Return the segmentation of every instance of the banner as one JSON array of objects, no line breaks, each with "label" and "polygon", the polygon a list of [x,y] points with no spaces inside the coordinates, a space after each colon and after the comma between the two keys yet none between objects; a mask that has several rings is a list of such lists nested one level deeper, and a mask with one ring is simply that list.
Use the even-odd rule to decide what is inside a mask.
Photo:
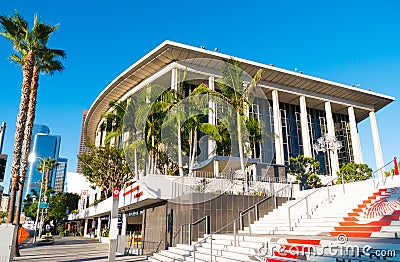
[{"label": "banner", "polygon": [[79,205],[79,213],[84,212],[82,211],[86,208],[86,204],[88,195],[88,190],[82,190],[81,193],[81,197]]}]

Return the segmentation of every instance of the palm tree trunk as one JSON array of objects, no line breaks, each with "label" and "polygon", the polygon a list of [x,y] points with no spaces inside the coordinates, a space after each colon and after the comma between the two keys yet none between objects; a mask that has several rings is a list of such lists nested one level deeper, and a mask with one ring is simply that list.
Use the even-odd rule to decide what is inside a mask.
[{"label": "palm tree trunk", "polygon": [[34,66],[31,87],[27,117],[25,130],[24,141],[22,151],[22,155],[20,173],[20,181],[21,187],[20,185],[14,221],[14,225],[18,225],[20,221],[20,215],[23,198],[23,192],[26,173],[27,168],[28,164],[28,158],[30,151],[32,131],[35,117],[35,113],[37,97],[37,92],[39,76],[39,71],[37,66]]},{"label": "palm tree trunk", "polygon": [[246,173],[245,175],[245,168],[243,150],[242,134],[241,125],[241,117],[239,111],[240,110],[236,110],[237,120],[238,139],[239,155],[240,159],[241,171],[244,177],[245,187],[245,193],[248,193],[248,178]]},{"label": "palm tree trunk", "polygon": [[12,180],[11,185],[9,206],[8,223],[14,222],[13,221],[15,211],[15,207],[16,193],[18,186],[21,155],[21,150],[23,142],[28,109],[29,103],[30,90],[32,79],[34,64],[34,55],[32,51],[30,51],[25,58],[24,64],[22,68],[23,74],[23,79],[19,112],[17,118],[14,146],[13,159],[11,171],[11,176]]},{"label": "palm tree trunk", "polygon": [[45,186],[44,195],[45,198],[47,198],[47,193],[49,180],[50,170],[46,170]]}]

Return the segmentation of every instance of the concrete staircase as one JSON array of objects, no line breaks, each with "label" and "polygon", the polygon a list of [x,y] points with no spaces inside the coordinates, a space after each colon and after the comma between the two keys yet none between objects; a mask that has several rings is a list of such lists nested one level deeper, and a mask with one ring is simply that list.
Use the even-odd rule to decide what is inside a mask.
[{"label": "concrete staircase", "polygon": [[[345,193],[344,195],[342,185],[331,186],[329,197],[326,188],[316,191],[309,197],[304,193],[297,200],[290,200],[249,226],[239,230],[237,235],[213,234],[188,245],[180,244],[147,258],[151,261],[224,261],[228,262],[243,261],[266,261],[270,262],[301,261],[376,261],[376,259],[390,261],[400,261],[400,242],[396,239],[400,233],[400,175],[376,190],[371,181],[364,181],[345,185]],[[346,249],[346,245],[359,247],[356,251],[354,248]],[[367,245],[372,246],[366,251],[362,248]],[[291,224],[289,228],[289,206],[290,210]],[[370,237],[378,237],[371,241]]]}]

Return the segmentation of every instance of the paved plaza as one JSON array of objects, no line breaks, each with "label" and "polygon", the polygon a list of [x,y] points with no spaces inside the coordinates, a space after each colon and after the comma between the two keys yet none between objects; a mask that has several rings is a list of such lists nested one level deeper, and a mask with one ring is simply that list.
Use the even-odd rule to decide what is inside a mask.
[{"label": "paved plaza", "polygon": [[[93,262],[108,261],[108,244],[100,243],[92,239],[88,239],[79,237],[55,237],[55,243],[51,245],[33,245],[28,242],[20,251],[22,257],[14,257],[14,261],[43,261],[66,262],[88,261]],[[116,261],[144,261],[144,256],[117,256]]]}]

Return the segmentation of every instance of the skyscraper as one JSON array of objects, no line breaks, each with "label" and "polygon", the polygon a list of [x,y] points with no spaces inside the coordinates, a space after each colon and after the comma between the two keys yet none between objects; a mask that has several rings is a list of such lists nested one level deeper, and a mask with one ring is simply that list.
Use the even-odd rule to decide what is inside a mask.
[{"label": "skyscraper", "polygon": [[[85,145],[86,139],[85,141],[84,126],[85,121],[88,111],[89,110],[83,110],[82,117],[82,123],[81,128],[80,141],[78,153],[78,156],[82,154],[83,152],[87,152],[87,149]],[[78,160],[76,172],[78,173],[82,173],[81,166],[80,167],[80,163]]]},{"label": "skyscraper", "polygon": [[[26,181],[24,187],[24,199],[27,194],[32,194],[32,190],[35,190],[38,194],[40,190],[40,185],[39,181],[42,180],[42,174],[37,170],[37,166],[42,159],[46,158],[59,159],[59,152],[61,137],[58,135],[54,135],[50,134],[50,130],[48,126],[44,125],[39,125],[35,124],[32,132],[31,153],[34,157],[31,159],[29,161],[26,177]],[[54,185],[54,179],[56,171],[55,167],[51,172],[49,178],[50,185]]]},{"label": "skyscraper", "polygon": [[64,158],[59,158],[56,165],[55,171],[55,175],[54,184],[52,184],[52,186],[54,189],[56,194],[64,191],[65,180],[67,171],[67,165],[68,159]]}]

